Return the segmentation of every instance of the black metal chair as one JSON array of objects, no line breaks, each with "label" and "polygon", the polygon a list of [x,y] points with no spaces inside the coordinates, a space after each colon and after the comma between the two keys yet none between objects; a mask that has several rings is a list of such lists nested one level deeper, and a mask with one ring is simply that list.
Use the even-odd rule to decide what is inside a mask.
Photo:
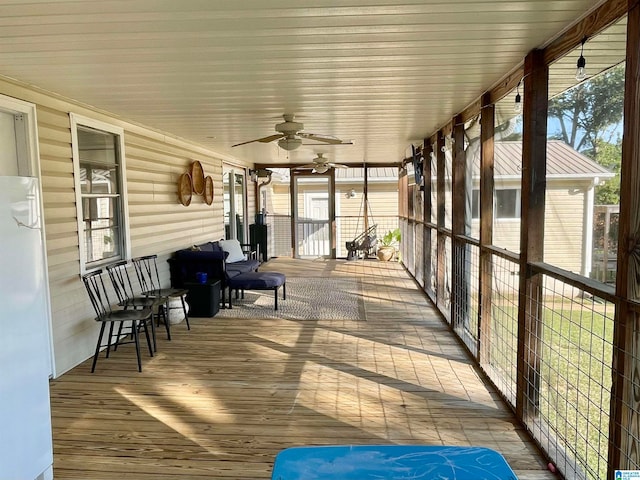
[{"label": "black metal chair", "polygon": [[[148,330],[147,323],[152,320],[152,308],[145,308],[138,310],[113,310],[102,277],[102,269],[81,276],[96,314],[95,320],[102,323],[97,342],[91,370],[92,374],[94,372],[101,347],[106,347],[106,355],[108,359],[112,345],[115,351],[120,344],[135,343],[138,367],[138,371],[142,372],[142,367],[140,354],[139,333],[140,328],[144,329],[150,355],[154,356]],[[130,322],[129,329],[133,340],[123,340],[122,335],[123,328],[127,322]],[[106,343],[102,343],[105,327],[109,323],[109,331]],[[114,342],[114,326],[117,322],[118,329]]]},{"label": "black metal chair", "polygon": [[[124,260],[108,266],[106,268],[118,300],[118,305],[126,309],[130,308],[135,309],[151,308],[152,312],[151,330],[152,330],[153,349],[157,352],[156,331],[155,326],[157,321],[159,325],[159,317],[162,316],[166,326],[168,322],[165,306],[169,297],[162,297],[136,296],[133,292],[132,284],[127,267],[127,261]],[[156,316],[156,322],[152,321],[154,313]]]},{"label": "black metal chair", "polygon": [[[180,298],[185,319],[188,331],[190,327],[188,315],[185,299],[188,289],[172,288],[162,288],[156,262],[157,255],[148,255],[139,257],[132,259],[142,291],[142,295],[156,298],[161,297],[176,298]],[[165,325],[167,326],[168,339],[171,340],[170,326],[168,304],[167,302],[167,309]]]}]

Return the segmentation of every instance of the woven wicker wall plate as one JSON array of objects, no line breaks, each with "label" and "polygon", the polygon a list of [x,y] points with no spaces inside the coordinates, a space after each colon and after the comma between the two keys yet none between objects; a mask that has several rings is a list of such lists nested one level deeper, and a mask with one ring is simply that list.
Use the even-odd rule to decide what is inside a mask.
[{"label": "woven wicker wall plate", "polygon": [[191,177],[189,173],[185,173],[180,176],[178,182],[178,195],[180,203],[185,206],[189,206],[191,202],[192,198],[192,194],[193,188],[192,181]]},{"label": "woven wicker wall plate", "polygon": [[194,161],[191,165],[191,173],[193,192],[201,196],[204,192],[205,186],[204,171],[202,166],[199,161]]},{"label": "woven wicker wall plate", "polygon": [[211,205],[213,201],[214,195],[214,188],[213,181],[211,176],[206,176],[205,180],[204,193],[204,201],[205,201],[207,205]]}]

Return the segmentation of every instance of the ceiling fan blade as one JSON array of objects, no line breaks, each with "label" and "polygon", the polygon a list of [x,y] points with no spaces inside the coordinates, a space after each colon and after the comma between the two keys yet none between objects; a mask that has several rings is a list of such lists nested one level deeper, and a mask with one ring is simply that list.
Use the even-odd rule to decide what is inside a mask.
[{"label": "ceiling fan blade", "polygon": [[334,145],[345,144],[351,144],[351,142],[344,142],[340,139],[336,137],[331,136],[300,132],[299,135],[304,138],[315,141]]},{"label": "ceiling fan blade", "polygon": [[256,142],[267,143],[268,143],[281,138],[285,137],[285,135],[280,133],[261,138],[239,143],[231,146],[234,147]]},{"label": "ceiling fan blade", "polygon": [[333,163],[329,163],[326,165],[328,165],[332,168],[336,168],[343,169],[350,168],[346,165]]}]

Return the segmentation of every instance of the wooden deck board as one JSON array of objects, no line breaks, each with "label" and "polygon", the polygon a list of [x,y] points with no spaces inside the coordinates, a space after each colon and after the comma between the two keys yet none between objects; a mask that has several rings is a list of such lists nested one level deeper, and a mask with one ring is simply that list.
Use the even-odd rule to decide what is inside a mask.
[{"label": "wooden deck board", "polygon": [[365,319],[302,321],[273,319],[193,318],[191,332],[181,324],[173,327],[173,341],[167,342],[160,328],[158,353],[153,359],[144,354],[143,373],[136,372],[133,347],[123,346],[108,359],[101,357],[95,374],[90,374],[89,360],[51,383],[55,478],[104,480],[118,477],[137,480],[194,479],[269,479],[274,457],[282,449],[295,445],[322,444],[422,444],[479,445],[499,450],[522,480],[554,479],[534,444],[492,387],[484,383],[484,379],[433,307],[398,264],[373,261],[298,261],[279,259],[266,263],[261,269],[280,271],[293,276],[359,276],[362,281]]}]

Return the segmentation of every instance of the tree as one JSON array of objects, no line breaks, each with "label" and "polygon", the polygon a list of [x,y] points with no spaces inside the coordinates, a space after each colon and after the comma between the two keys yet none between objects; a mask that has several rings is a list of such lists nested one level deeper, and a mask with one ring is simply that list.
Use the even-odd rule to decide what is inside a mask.
[{"label": "tree", "polygon": [[552,134],[552,138],[560,139],[578,151],[586,154],[598,162],[597,146],[603,142],[611,143],[616,134],[616,129],[622,121],[624,97],[624,62],[566,91],[550,100],[548,113],[549,117],[556,118],[559,124],[558,130]]},{"label": "tree", "polygon": [[620,173],[622,150],[622,145],[620,137],[615,144],[601,141],[596,144],[596,149],[598,153],[598,163],[613,172],[616,176],[608,180],[602,185],[597,186],[595,192],[595,203],[598,205],[615,205],[619,204],[620,188]]},{"label": "tree", "polygon": [[550,100],[548,114],[550,118],[556,118],[559,129],[551,134],[551,138],[560,139],[578,151],[586,155],[617,175],[597,188],[595,202],[602,205],[613,205],[619,203],[621,150],[620,129],[623,116],[624,96],[624,82],[625,64],[621,63],[565,92]]}]

